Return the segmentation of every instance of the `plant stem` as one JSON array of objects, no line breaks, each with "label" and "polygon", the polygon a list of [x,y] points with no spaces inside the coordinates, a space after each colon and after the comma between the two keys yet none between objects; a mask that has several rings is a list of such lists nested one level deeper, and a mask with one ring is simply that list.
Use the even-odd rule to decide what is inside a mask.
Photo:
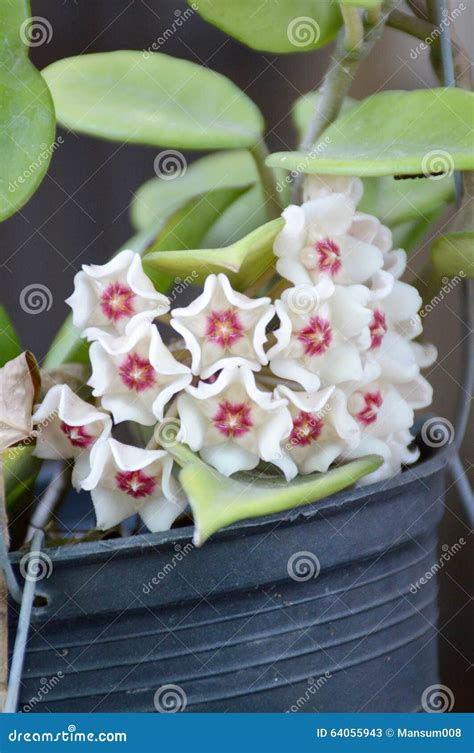
[{"label": "plant stem", "polygon": [[261,181],[266,200],[268,215],[269,220],[281,217],[282,207],[277,197],[275,179],[275,175],[272,169],[266,165],[265,161],[269,152],[263,140],[251,147],[250,152],[255,162]]},{"label": "plant stem", "polygon": [[361,15],[358,9],[341,4],[340,7],[344,23],[345,36],[344,41],[345,49],[350,52],[360,49],[363,41],[364,33],[364,29]]},{"label": "plant stem", "polygon": [[[346,47],[346,35],[344,29],[339,33],[333,58],[335,61],[326,74],[320,91],[321,97],[299,148],[303,151],[309,152],[313,145],[328,126],[337,118],[343,103],[359,65],[368,55],[381,36],[392,4],[385,2],[381,9],[380,19],[376,26],[367,28],[361,44],[358,48],[348,51]],[[299,175],[294,182],[292,196],[292,201],[296,203],[299,197],[303,176]]]},{"label": "plant stem", "polygon": [[427,39],[433,33],[433,25],[429,22],[424,20],[397,10],[393,10],[389,15],[387,22],[388,26],[411,35],[421,40]]}]

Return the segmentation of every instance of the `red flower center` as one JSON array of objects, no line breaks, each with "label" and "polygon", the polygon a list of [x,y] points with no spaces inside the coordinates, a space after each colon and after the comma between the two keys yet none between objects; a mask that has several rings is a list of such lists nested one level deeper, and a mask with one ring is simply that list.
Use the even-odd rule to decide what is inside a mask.
[{"label": "red flower center", "polygon": [[303,446],[307,446],[318,439],[323,429],[323,421],[316,414],[300,411],[296,418],[293,421],[293,429],[290,436],[290,442],[292,445]]},{"label": "red flower center", "polygon": [[317,255],[318,268],[322,271],[327,272],[334,276],[340,270],[342,265],[341,260],[341,254],[338,245],[328,238],[315,242],[315,248]]},{"label": "red flower center", "polygon": [[232,347],[232,345],[243,337],[244,328],[237,315],[231,308],[223,311],[213,311],[207,317],[206,337],[224,349]]},{"label": "red flower center", "polygon": [[94,437],[87,432],[84,426],[72,426],[61,421],[60,426],[62,431],[67,437],[73,446],[86,449],[94,442]]},{"label": "red flower center", "polygon": [[387,329],[385,314],[380,310],[376,309],[373,313],[373,317],[369,327],[371,338],[371,349],[378,348],[381,344]]},{"label": "red flower center", "polygon": [[253,424],[251,417],[251,408],[243,403],[235,404],[226,401],[220,404],[216,413],[213,418],[213,423],[218,430],[227,437],[240,437],[247,433],[252,428]]},{"label": "red flower center", "polygon": [[153,367],[147,359],[140,356],[136,353],[130,353],[119,367],[119,374],[122,381],[128,389],[140,392],[147,390],[155,384],[155,373]]},{"label": "red flower center", "polygon": [[118,489],[124,492],[135,499],[146,497],[152,494],[156,487],[156,479],[140,470],[134,471],[121,471],[116,473],[115,478]]},{"label": "red flower center", "polygon": [[106,317],[110,320],[114,322],[124,317],[129,317],[133,315],[134,311],[133,303],[135,296],[130,287],[119,282],[115,282],[108,285],[101,297],[101,308]]},{"label": "red flower center", "polygon": [[297,332],[297,338],[303,345],[305,354],[310,356],[321,355],[327,350],[332,340],[332,330],[328,321],[318,316],[310,317],[309,324]]},{"label": "red flower center", "polygon": [[366,426],[373,424],[377,419],[379,409],[383,402],[382,394],[377,389],[377,391],[365,393],[363,396],[364,402],[364,407],[355,415],[359,422]]}]

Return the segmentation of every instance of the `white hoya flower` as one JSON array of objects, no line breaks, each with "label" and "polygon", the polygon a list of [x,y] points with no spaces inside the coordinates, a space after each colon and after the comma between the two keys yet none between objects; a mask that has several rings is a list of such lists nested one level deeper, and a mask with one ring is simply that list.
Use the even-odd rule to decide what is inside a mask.
[{"label": "white hoya flower", "polygon": [[88,383],[93,387],[93,394],[100,397],[103,406],[112,413],[115,423],[130,420],[145,425],[152,425],[163,418],[163,411],[170,398],[189,384],[192,378],[190,369],[176,360],[163,342],[157,328],[149,322],[142,322],[130,334],[119,337],[104,335],[91,345],[89,353],[92,367],[92,375]]},{"label": "white hoya flower", "polygon": [[192,355],[192,371],[205,379],[223,367],[231,367],[245,364],[256,370],[268,362],[263,347],[266,341],[266,327],[274,314],[274,308],[269,297],[253,299],[233,290],[227,277],[222,273],[217,275],[211,274],[206,278],[203,293],[187,307],[173,310],[171,325],[183,338]]},{"label": "white hoya flower", "polygon": [[280,442],[288,436],[292,429],[292,422],[286,399],[276,399],[268,392],[262,391],[256,386],[254,373],[246,365],[223,370],[213,383],[202,382],[196,387],[189,387],[178,398],[177,404],[181,427],[178,439],[188,444],[192,450],[200,452],[202,458],[224,475],[228,476],[240,470],[250,470],[256,467],[261,460],[273,463],[284,472],[288,480],[296,474],[296,467],[281,451]]},{"label": "white hoya flower", "polygon": [[314,393],[296,392],[285,386],[278,386],[275,391],[276,397],[288,398],[288,406],[292,417],[293,427],[290,436],[284,443],[284,447],[297,466],[300,473],[325,472],[336,458],[340,457],[343,451],[357,447],[360,440],[360,430],[357,423],[347,410],[347,398],[342,390],[332,387]]},{"label": "white hoya flower", "polygon": [[354,203],[342,193],[334,193],[305,203],[301,206],[291,205],[284,210],[285,226],[274,241],[274,252],[278,258],[276,268],[279,274],[294,284],[316,284],[324,275],[337,284],[365,283],[377,272],[382,269],[384,262],[383,252],[375,242],[369,242],[359,237],[359,217],[354,211]]},{"label": "white hoya flower", "polygon": [[331,175],[306,175],[303,182],[303,202],[305,202],[320,198],[335,193],[343,194],[350,199],[355,207],[362,198],[364,190],[362,180],[357,177],[351,177]]},{"label": "white hoya flower", "polygon": [[280,320],[280,327],[275,331],[276,343],[268,352],[270,369],[275,375],[299,383],[306,390],[312,392],[323,386],[330,386],[361,378],[363,374],[361,351],[368,348],[370,344],[369,324],[372,318],[372,312],[367,305],[370,299],[370,290],[362,285],[336,286],[328,279],[324,279],[316,286],[301,285],[285,290],[279,300],[275,302],[276,312]]},{"label": "white hoya flower", "polygon": [[77,396],[67,385],[55,385],[46,394],[41,404],[37,406],[31,420],[36,427],[36,444],[33,454],[42,459],[60,459],[75,458],[75,466],[72,478],[73,485],[77,488],[81,477],[88,473],[90,452],[94,445],[99,441],[105,440],[110,433],[112,424],[110,416],[106,413],[97,409]]},{"label": "white hoya flower", "polygon": [[393,476],[401,470],[401,465],[414,462],[418,457],[418,451],[408,448],[413,439],[410,433],[414,418],[413,409],[400,387],[404,388],[408,385],[395,385],[380,380],[359,386],[348,396],[347,408],[359,425],[361,433],[361,441],[356,448],[344,452],[344,456],[351,459],[358,458],[368,454],[377,454],[384,458],[384,464],[375,472],[364,478],[362,483],[365,484]]},{"label": "white hoya flower", "polygon": [[143,271],[140,255],[130,250],[123,250],[105,265],[83,265],[82,271],[76,274],[74,281],[74,293],[65,301],[73,309],[73,323],[88,340],[94,339],[102,332],[113,334],[129,333],[141,320],[151,321],[158,316],[168,311],[170,307],[168,298],[155,290],[151,281]]},{"label": "white hoya flower", "polygon": [[109,439],[96,445],[91,457],[91,469],[89,474],[81,483],[82,488],[91,492],[97,520],[97,528],[103,531],[112,527],[138,512],[145,525],[153,532],[168,530],[174,521],[186,507],[186,502],[183,498],[179,486],[171,474],[173,462],[171,457],[164,450],[147,450],[123,444],[113,439]]}]

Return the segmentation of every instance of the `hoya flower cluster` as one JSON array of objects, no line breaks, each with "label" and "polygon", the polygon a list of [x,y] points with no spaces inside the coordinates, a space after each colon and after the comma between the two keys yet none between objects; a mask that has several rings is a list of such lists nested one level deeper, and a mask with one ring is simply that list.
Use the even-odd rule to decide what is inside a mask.
[{"label": "hoya flower cluster", "polygon": [[419,372],[437,356],[433,348],[420,346],[414,339],[421,333],[420,297],[414,288],[399,280],[407,264],[404,251],[392,249],[391,232],[376,219],[355,209],[362,196],[362,182],[357,179],[312,176],[306,180],[303,206],[289,206],[283,213],[285,224],[274,244],[277,271],[287,284],[279,297],[251,298],[233,289],[225,274],[208,275],[202,292],[189,306],[172,310],[170,322],[179,339],[173,352],[163,341],[154,320],[170,310],[168,298],[157,292],[143,271],[139,255],[123,250],[109,264],[85,266],[76,276],[74,293],[69,299],[75,324],[90,342],[91,380],[96,407],[82,400],[65,385],[51,388],[34,417],[42,426],[35,451],[42,457],[74,457],[74,484],[91,491],[100,529],[109,527],[137,512],[152,531],[167,529],[187,504],[172,473],[173,461],[166,449],[143,449],[123,444],[111,437],[112,424],[130,421],[150,427],[176,415],[180,425],[178,438],[225,476],[270,464],[289,481],[298,474],[326,471],[332,463],[376,453],[384,459],[382,467],[365,480],[372,481],[390,476],[418,456],[410,447],[414,411],[431,403],[431,388]]}]

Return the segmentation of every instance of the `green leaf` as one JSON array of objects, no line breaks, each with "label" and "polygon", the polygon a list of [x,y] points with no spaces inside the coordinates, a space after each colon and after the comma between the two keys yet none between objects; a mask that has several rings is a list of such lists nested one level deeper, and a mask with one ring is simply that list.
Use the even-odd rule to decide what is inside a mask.
[{"label": "green leaf", "polygon": [[474,232],[470,231],[461,231],[442,235],[433,242],[431,250],[431,256],[436,272],[440,275],[445,275],[451,278],[459,276],[462,277],[474,278]]},{"label": "green leaf", "polygon": [[85,364],[89,363],[88,354],[89,348],[89,344],[79,336],[79,331],[74,327],[71,313],[66,319],[56,335],[43,362],[43,367],[49,369],[57,368],[65,363],[80,363]]},{"label": "green leaf", "polygon": [[340,3],[349,6],[354,6],[365,9],[373,9],[382,5],[382,0],[339,0]]},{"label": "green leaf", "polygon": [[[362,211],[373,214],[390,227],[416,219],[418,224],[427,216],[440,207],[444,206],[454,199],[454,180],[452,176],[438,177],[434,179],[417,179],[395,180],[391,175],[377,178],[364,178],[364,195],[358,208]],[[320,99],[320,92],[311,92],[297,99],[292,108],[292,118],[298,133],[299,141],[303,139],[311,119]],[[358,104],[356,100],[345,98],[340,115],[345,113]]]},{"label": "green leaf", "polygon": [[443,211],[441,210],[425,217],[421,217],[407,222],[396,225],[392,228],[393,240],[393,248],[403,248],[408,254],[417,249],[423,239],[427,234],[431,225],[433,225]]},{"label": "green leaf", "polygon": [[265,201],[261,185],[260,182],[251,187],[231,204],[212,225],[200,244],[204,248],[217,248],[229,245],[237,241],[242,237],[264,224],[268,219],[264,201]]},{"label": "green leaf", "polygon": [[214,149],[252,146],[260,139],[264,126],[263,119],[256,105],[227,78],[203,66],[160,53],[148,53],[127,50],[114,52],[87,54],[58,61],[45,68],[43,74],[51,89],[59,122],[64,126],[89,135],[112,140],[161,146],[196,149]]},{"label": "green leaf", "polygon": [[38,472],[41,465],[41,461],[32,455],[34,444],[33,442],[29,444],[22,444],[4,451],[2,455],[7,511],[12,515],[16,513],[31,500],[32,489]]},{"label": "green leaf", "polygon": [[465,90],[450,88],[437,88],[409,92],[391,91],[373,95],[352,108],[326,129],[320,141],[309,155],[302,152],[282,152],[270,155],[266,161],[268,165],[309,173],[335,174],[367,176],[433,174],[474,169],[473,130],[473,114],[474,94]]},{"label": "green leaf", "polygon": [[18,356],[22,351],[22,349],[12,324],[4,308],[0,304],[0,368],[8,361]]},{"label": "green leaf", "polygon": [[143,264],[144,269],[153,282],[157,273],[165,273],[184,276],[191,272],[195,273],[196,284],[202,283],[209,274],[219,272],[226,273],[234,287],[239,290],[244,290],[266,271],[274,260],[273,247],[274,239],[281,230],[284,224],[284,219],[278,218],[260,227],[238,241],[226,247],[214,249],[177,250],[159,251],[148,254],[144,257]]},{"label": "green leaf", "polygon": [[[51,157],[55,131],[55,119],[53,103],[48,88],[40,74],[29,60],[27,43],[28,33],[29,3],[25,0],[4,0],[1,10],[2,16],[0,32],[0,152],[2,165],[0,173],[0,221],[4,220],[22,207],[37,189],[47,170]],[[44,32],[47,36],[50,32],[46,22]]]},{"label": "green leaf", "polygon": [[325,473],[319,473],[297,478],[289,484],[284,479],[256,478],[251,481],[225,477],[200,460],[185,463],[179,475],[180,481],[188,497],[193,512],[195,527],[194,542],[196,546],[200,546],[214,533],[222,528],[243,519],[259,517],[287,510],[314,502],[337,492],[351,485],[364,476],[376,470],[382,464],[382,459],[373,455],[350,462]]},{"label": "green leaf", "polygon": [[188,0],[189,4],[206,20],[253,49],[278,53],[307,52],[322,46],[334,38],[342,22],[338,3],[333,0],[269,0],[260,3],[253,0]]},{"label": "green leaf", "polygon": [[210,191],[230,188],[245,187],[258,182],[259,178],[254,160],[247,150],[234,150],[207,155],[189,165],[185,173],[172,179],[154,178],[148,181],[139,188],[131,205],[131,221],[138,230],[152,225],[161,218],[165,218],[192,198]]}]

